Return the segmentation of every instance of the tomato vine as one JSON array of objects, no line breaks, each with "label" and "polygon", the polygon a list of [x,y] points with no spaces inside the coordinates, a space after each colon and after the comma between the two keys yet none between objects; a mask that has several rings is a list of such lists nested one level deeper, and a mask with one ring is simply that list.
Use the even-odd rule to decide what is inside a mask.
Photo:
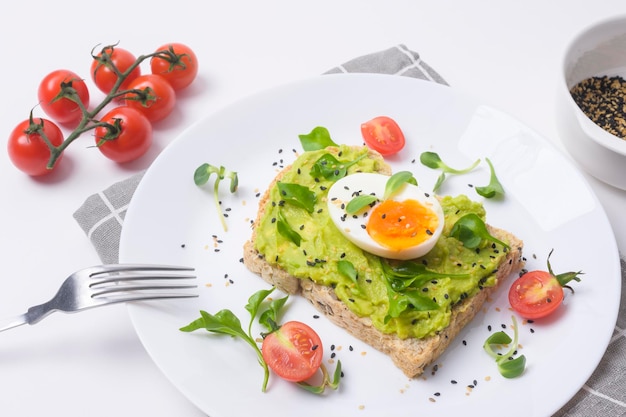
[{"label": "tomato vine", "polygon": [[[111,134],[106,135],[106,141],[116,140],[115,132],[119,132],[119,126],[103,119],[99,118],[99,114],[111,103],[126,107],[126,100],[150,96],[155,94],[150,87],[126,88],[127,81],[132,81],[140,72],[140,65],[147,60],[159,60],[171,64],[173,74],[167,74],[171,78],[196,76],[198,66],[195,57],[189,48],[179,44],[171,44],[163,46],[151,53],[139,55],[133,62],[121,69],[113,58],[118,44],[104,46],[99,54],[94,55],[95,47],[91,52],[94,63],[92,77],[95,78],[95,72],[105,67],[116,79],[109,91],[104,90],[105,97],[90,110],[87,96],[78,90],[84,86],[84,80],[77,77],[70,71],[65,71],[70,77],[52,86],[48,85],[49,102],[39,97],[45,112],[51,105],[63,100],[66,105],[70,102],[75,103],[74,110],[77,106],[80,116],[78,122],[60,144],[49,139],[41,121],[37,122],[32,116],[32,109],[29,119],[29,130],[36,131],[48,148],[50,154],[45,167],[50,172],[55,166],[68,146],[82,135],[97,128],[105,130]],[[55,123],[65,123],[60,117],[56,118],[51,116]],[[172,65],[185,60],[186,66]],[[161,77],[166,80],[162,75],[151,74],[155,77]],[[175,94],[173,88],[170,94]],[[54,89],[58,90],[55,96]],[[181,72],[179,76],[175,71]]]}]

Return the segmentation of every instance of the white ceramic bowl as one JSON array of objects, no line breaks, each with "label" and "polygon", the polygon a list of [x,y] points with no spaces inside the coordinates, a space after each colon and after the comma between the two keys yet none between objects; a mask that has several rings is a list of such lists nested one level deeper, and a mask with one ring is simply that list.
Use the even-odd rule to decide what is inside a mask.
[{"label": "white ceramic bowl", "polygon": [[595,76],[620,76],[626,79],[626,15],[603,20],[584,29],[567,46],[562,63],[562,70],[558,88],[556,105],[557,125],[562,142],[570,154],[585,171],[602,181],[618,188],[626,190],[626,140],[613,135],[596,125],[576,104],[570,93],[570,89],[580,81]]}]

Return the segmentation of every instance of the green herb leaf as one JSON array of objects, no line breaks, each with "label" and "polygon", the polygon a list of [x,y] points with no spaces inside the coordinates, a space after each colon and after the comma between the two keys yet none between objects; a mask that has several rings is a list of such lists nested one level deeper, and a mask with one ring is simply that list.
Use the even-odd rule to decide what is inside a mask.
[{"label": "green herb leaf", "polygon": [[269,305],[269,308],[262,312],[259,318],[259,323],[265,327],[271,332],[275,331],[278,327],[276,323],[280,322],[278,318],[285,304],[289,297],[287,296],[272,300]]},{"label": "green herb leaf", "polygon": [[408,171],[400,171],[390,176],[386,183],[383,199],[386,200],[393,196],[404,184],[409,183],[417,186],[417,181],[414,177],[412,173]]},{"label": "green herb leaf", "polygon": [[427,151],[420,154],[420,162],[424,165],[430,168],[435,169],[440,169],[442,172],[433,188],[433,192],[436,192],[442,185],[446,178],[446,174],[463,174],[467,173],[471,171],[480,163],[480,159],[477,159],[474,163],[467,167],[463,169],[456,169],[449,166],[443,162],[438,154],[434,152]]},{"label": "green herb leaf", "polygon": [[303,148],[306,151],[312,151],[316,150],[323,149],[329,146],[338,146],[331,138],[329,131],[324,127],[318,126],[313,129],[309,134],[304,134],[298,135]]},{"label": "green herb leaf", "polygon": [[521,375],[525,371],[526,358],[523,354],[517,357],[517,358],[500,361],[497,362],[499,372],[503,377],[508,378],[515,378]]},{"label": "green herb leaf", "polygon": [[253,321],[254,317],[257,315],[259,308],[264,300],[274,291],[275,287],[270,288],[272,289],[263,289],[256,292],[249,297],[248,302],[244,308],[249,312],[251,318],[249,322],[248,328],[248,332],[250,335]]},{"label": "green herb leaf", "polygon": [[[502,331],[493,334],[484,342],[483,347],[486,353],[495,360],[499,371],[502,376],[506,378],[514,378],[520,376],[525,370],[526,359],[524,355],[514,358],[512,357],[518,349],[518,339],[519,335],[516,317],[512,316],[514,335],[513,340],[509,335]],[[503,353],[497,353],[493,347],[503,347],[508,345],[508,350]]]},{"label": "green herb leaf", "polygon": [[[262,391],[265,393],[270,374],[268,365],[263,358],[262,353],[250,331],[247,333],[243,330],[239,318],[231,311],[227,309],[223,309],[213,315],[204,311],[200,311],[201,317],[195,320],[188,325],[180,328],[180,331],[189,332],[203,328],[212,333],[227,335],[240,338],[253,348],[256,353],[258,362],[264,371],[264,377],[262,387]],[[262,297],[263,293],[257,293],[251,297],[246,308],[249,312],[257,310],[259,304],[263,301]],[[251,316],[252,321],[255,316]]]},{"label": "green herb leaf", "polygon": [[379,200],[375,195],[369,194],[362,194],[355,197],[346,205],[345,209],[347,213],[352,215],[359,213],[363,209],[368,206],[369,206]]},{"label": "green herb leaf", "polygon": [[485,344],[488,345],[503,345],[508,344],[512,342],[512,340],[508,334],[503,331],[500,331],[493,334],[486,340]]},{"label": "green herb leaf", "polygon": [[345,260],[339,260],[337,263],[337,268],[340,273],[345,276],[349,278],[356,284],[358,277],[358,273],[356,269],[353,264],[349,261]]},{"label": "green herb leaf", "polygon": [[451,174],[463,174],[467,173],[471,171],[480,163],[480,159],[477,160],[469,166],[463,169],[456,169],[449,166],[443,162],[438,154],[434,152],[426,151],[428,152],[423,152],[420,156],[420,162],[424,165],[430,168],[435,169],[441,169],[443,172]]},{"label": "green herb leaf", "polygon": [[392,289],[397,292],[403,291],[410,287],[416,289],[421,288],[425,283],[434,279],[445,278],[457,278],[461,279],[469,277],[469,274],[443,274],[428,270],[422,263],[411,261],[405,261],[393,266],[386,262],[382,262],[384,274]]},{"label": "green herb leaf", "polygon": [[299,184],[278,182],[277,185],[281,198],[286,202],[303,208],[311,214],[314,210],[315,204],[317,200],[316,194],[308,188]]},{"label": "green herb leaf", "polygon": [[488,185],[479,187],[475,187],[476,192],[480,195],[486,198],[491,198],[503,196],[505,192],[495,173],[495,170],[489,158],[485,158],[490,168],[490,181]]},{"label": "green herb leaf", "polygon": [[[386,183],[383,198],[385,200],[393,196],[404,184],[409,183],[417,186],[417,181],[411,172],[407,171],[400,171],[389,177]],[[362,194],[353,198],[346,206],[346,212],[349,214],[356,214],[366,207],[378,201],[378,197],[372,194]]]},{"label": "green herb leaf", "polygon": [[327,369],[323,363],[320,365],[320,369],[322,372],[322,382],[318,385],[312,385],[305,381],[298,382],[297,385],[307,391],[318,395],[323,394],[327,386],[334,390],[338,389],[340,383],[342,372],[341,362],[339,359],[333,375],[332,381],[329,375]]},{"label": "green herb leaf", "polygon": [[238,185],[238,176],[236,172],[227,170],[224,166],[217,167],[207,163],[202,163],[194,172],[194,183],[198,186],[202,186],[206,184],[210,178],[212,174],[216,174],[213,190],[213,194],[218,214],[219,214],[222,225],[225,231],[228,229],[224,218],[219,200],[219,188],[220,182],[226,178],[230,178],[230,192],[233,193],[237,191]]},{"label": "green herb leaf", "polygon": [[277,223],[277,230],[280,235],[287,239],[295,244],[299,247],[301,242],[302,238],[287,222],[284,216],[281,211],[278,211],[276,225]]},{"label": "green herb leaf", "polygon": [[483,240],[491,241],[499,244],[508,249],[509,245],[499,240],[491,235],[482,219],[474,213],[469,213],[458,219],[451,229],[450,236],[455,238],[462,242],[464,246],[470,249],[474,249],[478,247]]},{"label": "green herb leaf", "polygon": [[331,181],[335,181],[346,176],[349,168],[350,167],[366,157],[368,154],[363,154],[353,161],[340,161],[331,154],[324,154],[314,163],[309,174],[314,178],[318,178],[322,177]]},{"label": "green herb leaf", "polygon": [[437,179],[435,184],[433,188],[433,192],[437,192],[443,183],[445,182],[446,176],[445,172],[442,172]]}]

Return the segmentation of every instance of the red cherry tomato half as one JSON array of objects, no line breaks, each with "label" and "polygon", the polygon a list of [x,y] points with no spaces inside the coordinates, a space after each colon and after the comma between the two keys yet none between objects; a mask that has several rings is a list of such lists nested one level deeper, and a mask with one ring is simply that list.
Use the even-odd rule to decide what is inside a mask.
[{"label": "red cherry tomato half", "polygon": [[515,281],[510,288],[508,296],[511,307],[523,317],[529,319],[535,319],[547,316],[556,310],[562,302],[564,297],[563,288],[555,277],[547,271],[540,271],[538,270],[525,273]]},{"label": "red cherry tomato half", "polygon": [[42,134],[46,136],[52,145],[57,146],[62,144],[64,139],[62,131],[53,122],[46,119],[35,118],[32,120],[26,120],[17,125],[11,133],[8,142],[8,153],[11,161],[21,171],[31,176],[40,176],[50,173],[58,164],[61,161],[63,154],[59,156],[53,168],[47,168],[51,155],[50,149],[42,137]]},{"label": "red cherry tomato half", "polygon": [[287,381],[298,382],[303,381],[313,376],[320,367],[323,356],[323,349],[319,335],[310,327],[302,322],[291,321],[284,324],[277,330],[266,336],[262,345],[262,355],[268,366],[278,375]]},{"label": "red cherry tomato half", "polygon": [[89,91],[84,81],[74,72],[67,70],[56,70],[45,76],[39,85],[38,90],[38,99],[42,108],[47,115],[55,121],[61,124],[75,125],[82,119],[83,115],[82,111],[77,101],[81,101],[85,109],[88,107],[90,98]]},{"label": "red cherry tomato half", "polygon": [[579,275],[583,274],[583,271],[573,272],[574,271],[557,274],[553,272],[550,262],[550,257],[554,251],[551,250],[547,259],[547,271],[539,270],[528,272],[524,274],[514,281],[509,291],[508,296],[511,307],[522,316],[529,319],[536,319],[544,317],[554,312],[563,301],[564,297],[563,288],[567,288],[573,292],[573,290],[568,284],[572,281],[581,282]]},{"label": "red cherry tomato half", "polygon": [[175,90],[180,90],[191,84],[196,77],[198,70],[198,63],[196,55],[188,46],[178,43],[171,43],[160,47],[155,51],[167,51],[162,54],[152,57],[150,63],[152,73],[159,75],[166,79]]},{"label": "red cherry tomato half", "polygon": [[[91,75],[92,79],[98,88],[105,94],[109,94],[118,80],[118,76],[115,70],[115,68],[121,73],[125,72],[136,62],[136,57],[130,52],[124,49],[106,45],[98,55],[94,56],[91,66]],[[118,91],[126,90],[130,82],[141,75],[141,70],[138,65],[128,75],[119,87]]]},{"label": "red cherry tomato half", "polygon": [[111,125],[111,129],[101,125],[95,129],[95,135],[96,145],[103,155],[112,160],[119,163],[130,162],[144,155],[151,145],[152,141],[152,126],[148,119],[140,112],[130,107],[123,106],[114,108],[102,117],[100,121]]},{"label": "red cherry tomato half", "polygon": [[128,86],[128,90],[135,90],[141,92],[129,92],[124,96],[125,104],[130,107],[140,111],[152,122],[160,121],[168,116],[174,109],[176,102],[176,97],[174,89],[161,75],[147,74],[138,77],[131,82]]},{"label": "red cherry tomato half", "polygon": [[361,130],[362,136],[367,146],[383,155],[391,155],[400,151],[405,145],[405,137],[399,125],[392,119],[386,116],[379,116],[361,124]]}]

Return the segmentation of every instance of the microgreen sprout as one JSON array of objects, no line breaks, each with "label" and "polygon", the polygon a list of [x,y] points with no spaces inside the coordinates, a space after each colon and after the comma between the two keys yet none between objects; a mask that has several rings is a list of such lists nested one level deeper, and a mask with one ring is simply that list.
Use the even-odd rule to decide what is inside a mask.
[{"label": "microgreen sprout", "polygon": [[480,158],[468,167],[463,169],[456,169],[449,166],[441,160],[440,156],[436,152],[427,151],[420,154],[420,162],[427,167],[441,170],[441,173],[436,182],[433,188],[433,192],[437,192],[445,180],[446,178],[446,174],[454,174],[456,175],[468,173],[474,169],[480,162]]},{"label": "microgreen sprout", "polygon": [[[386,183],[384,194],[382,198],[384,200],[388,199],[398,192],[403,185],[407,183],[417,185],[417,182],[412,173],[408,171],[401,171],[390,176]],[[378,197],[372,194],[362,194],[353,198],[346,206],[346,212],[349,214],[355,214],[357,213],[367,206],[372,204],[378,200]]]},{"label": "microgreen sprout", "polygon": [[340,380],[341,380],[342,370],[341,361],[338,360],[335,370],[331,379],[327,369],[323,362],[320,366],[320,370],[322,371],[322,384],[314,386],[304,381],[298,382],[298,386],[306,390],[315,394],[323,394],[326,387],[336,390],[339,386]]},{"label": "microgreen sprout", "polygon": [[312,151],[316,150],[323,149],[329,146],[338,146],[332,139],[328,130],[324,127],[318,126],[313,129],[309,134],[303,134],[299,135],[299,138],[304,150],[307,151]]},{"label": "microgreen sprout", "polygon": [[226,178],[230,179],[230,192],[235,193],[238,187],[238,176],[236,172],[228,170],[224,166],[217,167],[207,163],[203,163],[194,171],[194,181],[197,186],[201,186],[207,183],[212,174],[216,174],[213,190],[216,207],[223,227],[226,232],[227,228],[225,217],[222,212],[218,194],[220,182]]},{"label": "microgreen sprout", "polygon": [[465,247],[471,249],[477,248],[483,240],[487,240],[499,244],[508,249],[509,245],[501,241],[490,234],[483,220],[479,216],[474,213],[469,213],[458,219],[451,229],[450,236],[455,238],[462,242]]},{"label": "microgreen sprout", "polygon": [[[516,317],[512,316],[514,335],[513,340],[505,331],[500,331],[493,334],[485,341],[483,347],[487,354],[495,360],[499,371],[502,376],[506,378],[514,378],[520,376],[525,370],[526,359],[524,355],[514,357],[518,347],[518,329]],[[494,347],[506,347],[510,348],[506,352],[502,353],[494,351]]]},{"label": "microgreen sprout", "polygon": [[491,161],[487,157],[486,160],[490,169],[490,180],[488,185],[484,186],[476,187],[475,189],[478,194],[486,198],[491,198],[503,196],[505,192],[495,173],[495,170]]}]

